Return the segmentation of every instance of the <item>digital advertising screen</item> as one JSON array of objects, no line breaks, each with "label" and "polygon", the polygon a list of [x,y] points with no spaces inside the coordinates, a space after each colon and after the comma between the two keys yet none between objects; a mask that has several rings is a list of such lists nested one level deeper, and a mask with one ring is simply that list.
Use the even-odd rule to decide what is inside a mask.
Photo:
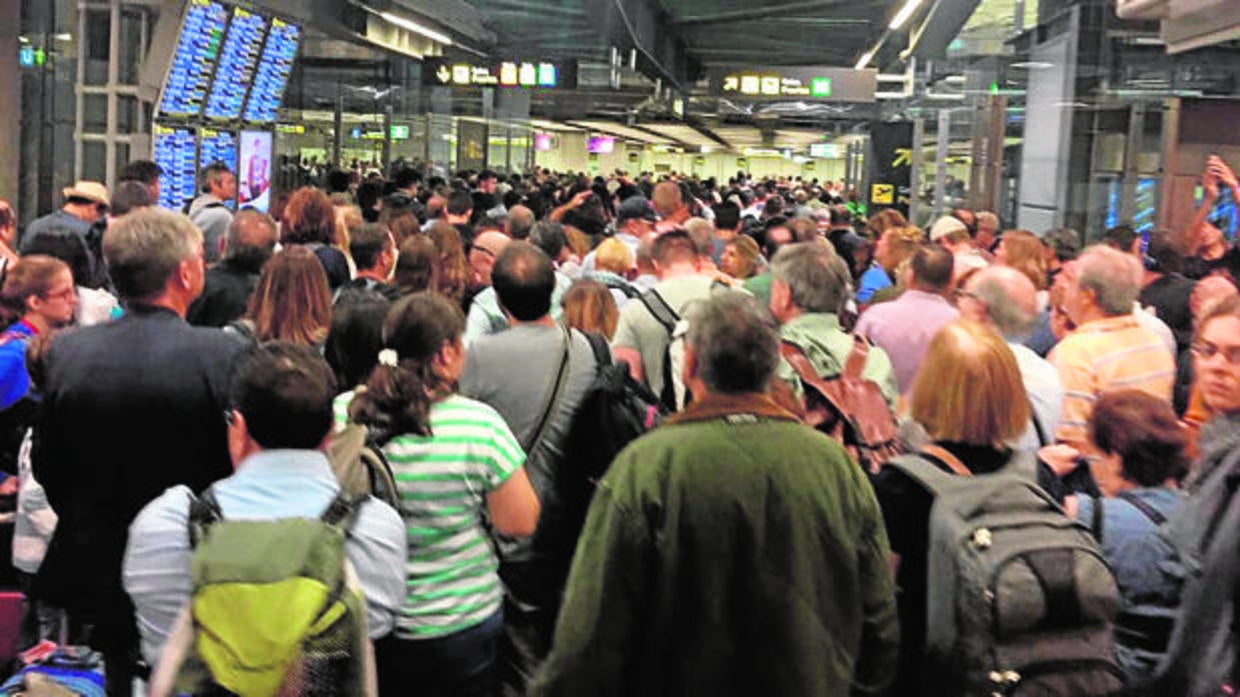
[{"label": "digital advertising screen", "polygon": [[171,66],[159,104],[158,115],[174,117],[195,117],[201,115],[212,83],[212,74],[218,60],[229,20],[229,13],[225,7],[210,0],[190,0]]},{"label": "digital advertising screen", "polygon": [[594,154],[605,154],[612,153],[615,148],[615,138],[610,136],[591,136],[587,142],[587,152]]},{"label": "digital advertising screen", "polygon": [[276,119],[276,113],[282,101],[294,63],[301,37],[301,29],[296,25],[273,17],[270,25],[243,115],[245,121],[253,123],[273,123]]},{"label": "digital advertising screen", "polygon": [[154,125],[155,145],[154,161],[161,167],[159,206],[179,212],[195,196],[197,139],[193,130],[184,128]]},{"label": "digital advertising screen", "polygon": [[[208,128],[199,129],[199,171],[216,162],[221,162],[227,165],[231,172],[237,173],[237,136],[235,132]],[[232,209],[235,205],[233,201],[225,201],[225,205]]]},{"label": "digital advertising screen", "polygon": [[534,150],[538,152],[546,152],[551,151],[554,147],[555,143],[553,134],[547,133],[536,133],[534,136]]},{"label": "digital advertising screen", "polygon": [[264,131],[242,131],[239,136],[240,144],[237,175],[238,195],[238,203],[240,207],[249,206],[266,213],[270,206],[272,163],[272,133]]},{"label": "digital advertising screen", "polygon": [[249,89],[253,81],[263,50],[263,41],[267,32],[268,21],[262,16],[239,7],[234,9],[215,73],[204,113],[209,120],[234,120],[240,118]]}]

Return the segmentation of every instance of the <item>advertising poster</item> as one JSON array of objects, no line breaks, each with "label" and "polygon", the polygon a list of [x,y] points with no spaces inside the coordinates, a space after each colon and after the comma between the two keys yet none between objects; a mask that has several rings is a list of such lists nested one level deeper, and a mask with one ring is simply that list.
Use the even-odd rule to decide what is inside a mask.
[{"label": "advertising poster", "polygon": [[272,162],[272,133],[263,131],[243,131],[240,135],[240,153],[237,176],[239,207],[249,206],[266,213],[270,206],[270,193]]}]

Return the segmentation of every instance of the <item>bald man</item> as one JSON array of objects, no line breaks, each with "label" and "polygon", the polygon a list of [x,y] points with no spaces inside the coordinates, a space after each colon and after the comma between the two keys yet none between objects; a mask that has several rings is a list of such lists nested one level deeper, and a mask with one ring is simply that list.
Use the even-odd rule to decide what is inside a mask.
[{"label": "bald man", "polygon": [[534,212],[528,207],[521,205],[516,205],[508,211],[505,223],[508,236],[515,240],[524,240],[528,238],[535,221]]},{"label": "bald man", "polygon": [[[486,231],[476,237],[469,253],[469,262],[471,274],[471,283],[477,291],[469,307],[463,339],[467,348],[480,337],[501,332],[509,328],[509,319],[500,306],[491,281],[491,273],[497,258],[513,240],[502,232]],[[562,310],[561,302],[563,295],[573,281],[557,270],[555,287],[552,294],[551,318],[560,321]]]},{"label": "bald man", "polygon": [[225,237],[221,239],[223,259],[206,272],[202,294],[188,308],[186,318],[189,323],[198,326],[222,327],[242,316],[259,277],[263,265],[272,256],[278,236],[276,223],[266,214],[253,210],[242,210],[233,217]]},{"label": "bald man", "polygon": [[1015,357],[1033,409],[1033,421],[1015,446],[1033,453],[1042,445],[1050,444],[1059,424],[1063,401],[1063,387],[1058,372],[1050,363],[1022,344],[1032,330],[1039,313],[1036,288],[1024,274],[1005,266],[991,266],[971,276],[959,297],[958,306],[963,316],[991,326],[1004,336]]}]

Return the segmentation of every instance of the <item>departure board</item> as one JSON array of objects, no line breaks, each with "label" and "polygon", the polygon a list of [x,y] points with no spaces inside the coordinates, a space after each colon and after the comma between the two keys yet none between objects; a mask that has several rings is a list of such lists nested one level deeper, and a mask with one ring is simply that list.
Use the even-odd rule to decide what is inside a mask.
[{"label": "departure board", "polygon": [[190,0],[172,64],[158,109],[161,116],[192,117],[201,115],[211,85],[211,77],[220,53],[229,18],[227,10],[221,5],[210,0]]},{"label": "departure board", "polygon": [[[223,162],[235,175],[237,171],[237,148],[238,142],[236,134],[232,132],[209,128],[201,128],[199,132],[199,143],[198,172],[217,162]],[[234,201],[230,200],[224,202],[229,209],[234,208]]]},{"label": "departure board", "polygon": [[186,203],[195,197],[196,167],[196,138],[193,130],[185,128],[155,125],[155,161],[161,169],[159,205],[179,212]]},{"label": "departure board", "polygon": [[216,120],[233,120],[240,117],[245,103],[247,92],[251,85],[262,54],[264,40],[268,21],[260,15],[239,7],[234,9],[228,31],[214,76],[205,111],[206,118]]},{"label": "departure board", "polygon": [[275,121],[277,110],[282,102],[298,48],[300,37],[300,27],[273,17],[245,110],[243,120],[253,123],[270,123]]}]

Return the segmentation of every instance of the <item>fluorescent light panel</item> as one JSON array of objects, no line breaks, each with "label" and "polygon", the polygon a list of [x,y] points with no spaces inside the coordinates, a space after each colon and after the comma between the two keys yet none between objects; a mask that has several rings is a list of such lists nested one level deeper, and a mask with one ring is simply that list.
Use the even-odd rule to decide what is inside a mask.
[{"label": "fluorescent light panel", "polygon": [[899,30],[908,20],[920,5],[922,4],[923,0],[905,0],[904,4],[897,13],[889,25],[889,29],[893,31]]},{"label": "fluorescent light panel", "polygon": [[395,15],[386,11],[382,11],[378,13],[380,17],[397,26],[420,35],[433,41],[449,46],[454,43],[451,38],[441,33],[436,32],[410,20]]}]

